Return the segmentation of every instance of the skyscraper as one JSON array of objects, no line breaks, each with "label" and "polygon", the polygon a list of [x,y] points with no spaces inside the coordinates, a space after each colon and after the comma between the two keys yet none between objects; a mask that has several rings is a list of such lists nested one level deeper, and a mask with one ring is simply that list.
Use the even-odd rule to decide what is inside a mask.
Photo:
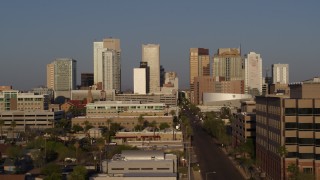
[{"label": "skyscraper", "polygon": [[218,76],[225,77],[226,82],[227,81],[236,80],[243,80],[244,78],[243,63],[240,52],[240,48],[219,48],[217,52],[218,53],[214,55],[213,60],[213,76]]},{"label": "skyscraper", "polygon": [[262,58],[259,56],[261,55],[254,52],[250,52],[250,53],[245,55],[245,92],[246,94],[259,95],[262,93]]},{"label": "skyscraper", "polygon": [[121,90],[121,57],[120,40],[118,39],[108,38],[109,39],[104,39],[103,42],[95,42],[93,43],[94,69],[94,83],[97,85],[101,84],[102,89],[106,90],[110,90],[114,89],[118,92],[122,91]]},{"label": "skyscraper", "polygon": [[55,60],[52,63],[47,65],[47,83],[48,87],[53,88],[54,91],[68,91],[76,89],[76,60],[68,58],[59,58]]},{"label": "skyscraper", "polygon": [[133,74],[134,78],[134,94],[146,94],[147,92],[147,68],[143,68],[141,67],[139,68],[134,68]]},{"label": "skyscraper", "polygon": [[189,56],[190,60],[190,90],[193,91],[194,89],[194,79],[195,77],[206,76],[210,76],[210,62],[209,49],[201,48],[190,48],[190,52]]},{"label": "skyscraper", "polygon": [[272,72],[273,80],[273,84],[278,84],[276,83],[283,84],[289,84],[289,65],[287,64],[272,64]]},{"label": "skyscraper", "polygon": [[149,83],[149,89],[147,90],[149,93],[153,93],[161,91],[160,90],[160,45],[158,44],[143,44],[142,47],[142,62],[146,62],[148,63],[149,71],[149,76],[147,80]]}]

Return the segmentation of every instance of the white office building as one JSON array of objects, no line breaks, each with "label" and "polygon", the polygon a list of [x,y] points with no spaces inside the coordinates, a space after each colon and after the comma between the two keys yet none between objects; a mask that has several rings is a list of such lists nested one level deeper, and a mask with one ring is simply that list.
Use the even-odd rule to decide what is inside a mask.
[{"label": "white office building", "polygon": [[148,69],[144,68],[134,68],[134,74],[133,72],[134,80],[134,94],[146,94],[147,92],[147,77],[146,70]]},{"label": "white office building", "polygon": [[158,44],[148,44],[144,45],[143,43],[142,48],[142,62],[146,62],[148,63],[149,71],[149,76],[147,80],[149,83],[149,90],[146,90],[150,93],[155,93],[160,91],[160,45]]},{"label": "white office building", "polygon": [[283,84],[289,84],[289,64],[272,64],[272,70],[273,80],[273,84],[278,84],[276,83]]},{"label": "white office building", "polygon": [[101,89],[106,90],[111,90],[113,89],[120,93],[121,89],[121,57],[120,40],[118,39],[108,38],[109,39],[104,39],[103,42],[94,42],[93,45],[94,73],[94,84],[98,85],[98,87],[101,86]]},{"label": "white office building", "polygon": [[254,52],[250,52],[250,53],[245,55],[245,92],[246,94],[259,95],[262,93],[262,59],[260,55]]}]

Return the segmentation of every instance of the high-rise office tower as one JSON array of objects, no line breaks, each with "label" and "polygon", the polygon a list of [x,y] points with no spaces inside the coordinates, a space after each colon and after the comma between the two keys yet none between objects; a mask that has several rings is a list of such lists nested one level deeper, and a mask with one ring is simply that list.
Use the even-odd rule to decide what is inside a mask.
[{"label": "high-rise office tower", "polygon": [[161,91],[160,90],[160,45],[158,44],[143,44],[142,47],[142,62],[146,62],[148,63],[149,71],[149,76],[147,80],[149,83],[149,89],[147,90],[149,93],[153,93]]},{"label": "high-rise office tower", "polygon": [[273,84],[278,84],[276,83],[283,84],[289,84],[289,64],[272,64],[272,72],[273,80]]},{"label": "high-rise office tower", "polygon": [[243,80],[244,78],[244,73],[242,57],[241,58],[240,48],[219,48],[217,52],[218,53],[214,55],[213,60],[213,76],[218,76],[225,77],[226,82],[227,81],[236,80]]},{"label": "high-rise office tower", "polygon": [[54,91],[68,91],[76,89],[76,60],[68,58],[59,58],[55,60],[52,63],[47,65],[47,83],[48,87],[53,88]]},{"label": "high-rise office tower", "polygon": [[259,95],[262,93],[262,59],[260,55],[254,52],[250,52],[250,53],[245,55],[245,92],[246,94]]},{"label": "high-rise office tower", "polygon": [[122,91],[121,90],[121,57],[120,40],[118,39],[108,38],[109,39],[104,39],[103,42],[95,42],[93,43],[94,69],[94,83],[100,87],[105,90],[110,90],[114,89],[118,92]]},{"label": "high-rise office tower", "polygon": [[209,49],[201,48],[190,48],[190,52],[189,56],[190,60],[190,90],[193,91],[194,89],[194,78],[197,77],[206,76],[210,76],[210,62]]}]

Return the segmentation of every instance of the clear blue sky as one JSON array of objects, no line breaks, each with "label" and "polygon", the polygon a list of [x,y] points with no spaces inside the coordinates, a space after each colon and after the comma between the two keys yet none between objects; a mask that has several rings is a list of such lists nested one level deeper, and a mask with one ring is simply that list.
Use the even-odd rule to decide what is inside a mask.
[{"label": "clear blue sky", "polygon": [[160,62],[167,71],[174,71],[178,73],[181,87],[188,87],[189,75],[189,48],[196,47],[210,48],[211,57],[217,48],[230,47],[238,47],[241,42],[243,54],[252,51],[262,54],[264,67],[269,67],[274,63],[288,63],[290,67],[290,81],[300,81],[319,75],[320,59],[320,1],[301,1],[295,0],[275,1],[256,1],[252,0],[242,1],[189,1],[185,0],[167,1],[132,0],[122,1],[83,1],[79,0],[57,1],[45,1],[41,0],[27,1],[10,0],[0,2],[0,85],[13,85],[15,89],[27,90],[40,85],[46,85],[46,65],[56,58],[63,57],[72,57],[78,61],[78,85],[80,81],[80,72],[93,72],[93,41],[100,41],[107,36],[121,39],[122,59],[122,89],[132,88],[132,69],[138,66],[141,59],[141,45],[145,43],[160,43]]}]

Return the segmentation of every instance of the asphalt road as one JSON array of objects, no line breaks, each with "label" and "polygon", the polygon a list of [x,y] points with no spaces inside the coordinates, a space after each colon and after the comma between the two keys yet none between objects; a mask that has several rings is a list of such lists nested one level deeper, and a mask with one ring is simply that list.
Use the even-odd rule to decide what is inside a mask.
[{"label": "asphalt road", "polygon": [[209,135],[196,123],[192,123],[193,125],[193,135],[194,133],[193,141],[193,145],[195,149],[200,167],[203,180],[206,180],[206,175],[208,180],[240,180],[244,179],[237,169],[234,166],[230,160],[222,151]]}]

